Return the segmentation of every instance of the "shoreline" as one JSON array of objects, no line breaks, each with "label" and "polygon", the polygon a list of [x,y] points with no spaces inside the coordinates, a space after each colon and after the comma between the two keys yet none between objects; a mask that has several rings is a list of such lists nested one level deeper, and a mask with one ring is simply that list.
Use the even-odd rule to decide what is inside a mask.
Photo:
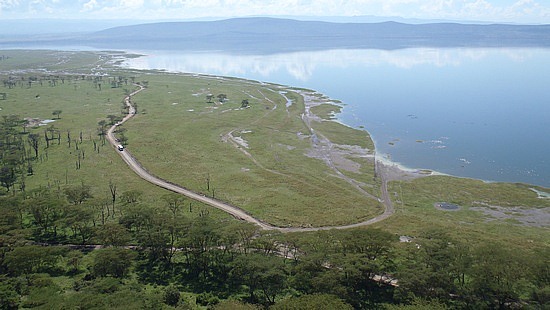
[{"label": "shoreline", "polygon": [[[511,184],[518,183],[533,187],[550,190],[550,187],[546,187],[541,185],[523,182],[501,181],[489,180],[480,178],[455,175],[427,168],[413,168],[402,163],[393,160],[389,158],[390,154],[384,153],[377,153],[376,142],[371,133],[365,128],[357,128],[345,123],[334,114],[334,119],[326,120],[334,122],[353,130],[365,131],[369,136],[373,142],[375,147],[374,151],[374,155],[370,155],[375,161],[383,166],[387,171],[388,181],[410,180],[423,177],[432,176],[445,176],[462,179],[467,179],[480,181],[488,184],[493,183],[507,183]],[[347,105],[339,100],[335,100],[324,94],[316,90],[300,88],[289,86],[284,86],[279,84],[246,79],[242,79],[248,81],[253,81],[258,83],[274,85],[297,92],[304,98],[305,112],[309,111],[309,108],[323,104],[328,104],[337,106],[343,109]],[[310,121],[321,119],[316,114]],[[549,193],[541,191],[549,196]]]},{"label": "shoreline", "polygon": [[[391,154],[383,153],[376,153],[376,142],[371,133],[365,128],[357,128],[342,121],[342,119],[337,116],[341,113],[335,113],[333,121],[354,130],[361,130],[368,133],[375,146],[375,155],[376,161],[405,175],[414,174],[420,177],[427,176],[445,176],[477,180],[487,183],[518,183],[550,190],[550,188],[542,185],[520,181],[501,181],[484,179],[479,177],[463,176],[451,174],[428,168],[414,168],[400,162],[388,158]],[[226,78],[242,80],[242,81],[275,86],[297,92],[307,92],[312,95],[317,95],[311,97],[317,97],[323,101],[309,105],[309,107],[321,104],[329,104],[344,108],[347,106],[343,101],[333,99],[325,94],[313,89],[298,87],[272,82],[268,82],[251,78],[231,76],[223,76],[206,73],[175,71],[171,71],[164,69],[148,69],[162,73],[179,74],[210,77],[211,78]],[[117,67],[132,70],[145,70],[138,68],[132,67],[129,60],[149,56],[143,53],[137,53],[134,51],[123,51],[128,55],[133,57],[114,65]]]},{"label": "shoreline", "polygon": [[[342,121],[337,115],[341,113],[334,113],[334,118],[326,121],[334,122],[353,130],[365,131],[371,139],[375,147],[374,152],[375,161],[381,164],[388,169],[393,171],[389,177],[394,176],[395,179],[411,179],[428,176],[446,176],[455,178],[475,180],[490,184],[491,183],[507,183],[512,184],[517,183],[550,190],[550,188],[542,185],[518,181],[507,181],[489,180],[477,177],[463,176],[447,173],[428,168],[414,168],[388,158],[392,155],[385,153],[378,153],[375,140],[370,132],[365,128],[357,128]],[[323,104],[333,105],[344,109],[347,105],[340,100],[336,100],[316,90],[287,86],[283,86],[279,84],[253,80],[245,79],[243,80],[258,82],[258,83],[274,85],[295,91],[304,97],[304,101],[306,112],[309,108]],[[314,100],[307,100],[303,95],[307,92],[308,98]],[[320,119],[317,115],[314,119]]]},{"label": "shoreline", "polygon": [[325,121],[334,122],[353,130],[363,131],[367,133],[373,142],[374,148],[373,150],[367,150],[369,154],[363,156],[372,159],[376,166],[383,168],[383,172],[387,179],[387,181],[404,180],[410,180],[423,177],[439,175],[447,175],[442,173],[428,169],[416,169],[407,167],[384,156],[376,156],[376,145],[369,131],[365,129],[361,129],[355,128],[336,119],[324,120],[320,117],[310,112],[310,108],[323,104],[331,104],[336,106],[343,107],[343,103],[337,103],[329,97],[314,90],[297,89],[290,87],[291,88],[286,88],[299,94],[304,100],[304,118],[307,118],[307,122],[318,121]]}]

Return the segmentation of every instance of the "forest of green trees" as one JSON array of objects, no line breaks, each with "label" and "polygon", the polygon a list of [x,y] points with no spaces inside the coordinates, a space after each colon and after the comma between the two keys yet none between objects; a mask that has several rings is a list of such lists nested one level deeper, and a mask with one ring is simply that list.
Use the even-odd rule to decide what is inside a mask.
[{"label": "forest of green trees", "polygon": [[233,220],[215,220],[204,211],[191,217],[184,199],[171,193],[155,206],[140,203],[139,193],[122,193],[118,203],[99,206],[90,203],[89,188],[84,184],[68,186],[62,190],[47,188],[1,197],[0,202],[0,309],[34,308],[43,309],[95,309],[168,308],[191,309],[198,306],[239,308],[302,309],[399,309],[422,308],[485,309],[519,308],[544,309],[550,302],[550,252],[518,252],[496,244],[474,246],[451,238],[442,230],[426,230],[410,243],[399,243],[397,236],[375,229],[334,230],[303,234],[284,234],[260,230],[255,226]]}]

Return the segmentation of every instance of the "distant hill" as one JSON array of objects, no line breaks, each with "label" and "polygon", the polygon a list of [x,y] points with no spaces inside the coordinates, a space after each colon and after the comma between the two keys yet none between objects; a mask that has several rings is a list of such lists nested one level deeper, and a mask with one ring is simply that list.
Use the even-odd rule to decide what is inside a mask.
[{"label": "distant hill", "polygon": [[239,18],[216,21],[170,22],[155,23],[116,27],[88,34],[70,40],[70,44],[78,44],[102,48],[207,50],[216,50],[267,53],[289,51],[346,48],[364,48],[393,49],[415,47],[550,47],[550,25],[467,24],[449,23],[409,24],[394,22],[366,23],[338,23],[257,17],[259,18]]}]

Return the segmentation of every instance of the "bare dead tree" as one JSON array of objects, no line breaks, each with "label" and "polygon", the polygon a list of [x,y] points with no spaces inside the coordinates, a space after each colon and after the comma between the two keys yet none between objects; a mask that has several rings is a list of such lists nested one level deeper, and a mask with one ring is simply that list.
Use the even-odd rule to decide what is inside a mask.
[{"label": "bare dead tree", "polygon": [[109,182],[109,187],[111,195],[111,200],[112,204],[113,214],[115,214],[115,208],[116,196],[117,188],[116,184],[113,183],[111,179]]}]

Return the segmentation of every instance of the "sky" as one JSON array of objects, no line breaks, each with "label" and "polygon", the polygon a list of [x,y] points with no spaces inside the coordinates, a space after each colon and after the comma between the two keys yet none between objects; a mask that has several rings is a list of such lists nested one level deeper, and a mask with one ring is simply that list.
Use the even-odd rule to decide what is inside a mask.
[{"label": "sky", "polygon": [[550,24],[550,0],[0,0],[0,19],[54,18],[71,19],[114,19],[165,20],[170,19],[225,18],[251,16],[364,16],[394,16],[404,18],[450,20],[465,20],[535,24]]}]

